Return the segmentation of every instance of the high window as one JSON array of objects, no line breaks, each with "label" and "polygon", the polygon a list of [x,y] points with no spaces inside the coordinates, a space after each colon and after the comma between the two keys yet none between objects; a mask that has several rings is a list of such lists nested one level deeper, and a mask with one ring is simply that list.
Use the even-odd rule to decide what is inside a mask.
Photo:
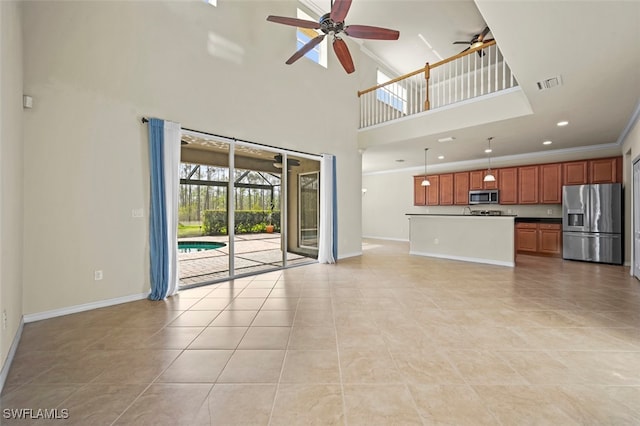
[{"label": "high window", "polygon": [[[327,43],[324,41],[305,54],[305,57],[317,63],[326,68],[327,68]],[[297,28],[296,36],[297,40],[297,51],[314,38],[322,33],[318,30],[303,28]],[[317,19],[313,18],[300,9],[297,9],[297,18],[306,20],[317,21]]]},{"label": "high window", "polygon": [[[406,113],[407,107],[407,90],[398,83],[392,83],[376,90],[376,96],[378,100],[403,113]],[[382,84],[392,80],[389,76],[379,70],[377,72],[377,84]]]}]

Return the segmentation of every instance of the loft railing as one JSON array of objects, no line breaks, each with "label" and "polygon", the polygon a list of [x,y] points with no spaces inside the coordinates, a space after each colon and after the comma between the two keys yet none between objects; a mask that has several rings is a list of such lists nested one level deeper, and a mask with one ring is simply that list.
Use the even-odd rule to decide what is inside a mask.
[{"label": "loft railing", "polygon": [[425,67],[375,86],[358,92],[360,100],[360,129],[451,104],[517,86],[517,82],[493,39],[479,47],[471,49],[431,65],[427,63]]}]

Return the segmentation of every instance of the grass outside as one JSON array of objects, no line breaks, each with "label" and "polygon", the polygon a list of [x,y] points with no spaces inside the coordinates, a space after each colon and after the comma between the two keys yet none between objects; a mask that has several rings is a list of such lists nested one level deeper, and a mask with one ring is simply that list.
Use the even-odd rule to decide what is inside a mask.
[{"label": "grass outside", "polygon": [[192,223],[187,224],[179,223],[178,228],[178,238],[195,237],[202,236],[202,227],[201,223]]}]

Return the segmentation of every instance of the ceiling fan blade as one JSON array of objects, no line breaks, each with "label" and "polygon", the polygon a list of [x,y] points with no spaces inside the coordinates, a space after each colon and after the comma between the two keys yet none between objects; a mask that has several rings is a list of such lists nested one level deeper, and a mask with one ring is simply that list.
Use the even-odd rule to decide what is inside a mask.
[{"label": "ceiling fan blade", "polygon": [[287,25],[304,28],[316,29],[320,29],[320,24],[316,22],[294,18],[277,16],[271,15],[267,17],[267,21],[273,22],[281,24]]},{"label": "ceiling fan blade", "polygon": [[494,39],[486,39],[488,40],[483,40],[483,43],[488,43],[492,41],[494,41]]},{"label": "ceiling fan blade", "polygon": [[302,57],[311,50],[323,40],[326,34],[323,34],[316,37],[307,43],[289,58],[285,63],[289,65],[293,63]]},{"label": "ceiling fan blade", "polygon": [[360,25],[352,25],[345,27],[344,32],[348,35],[352,37],[360,38],[365,39],[388,40],[397,40],[399,37],[399,31],[379,27]]},{"label": "ceiling fan blade", "polygon": [[351,6],[352,0],[336,0],[331,9],[330,16],[331,20],[335,22],[343,22]]},{"label": "ceiling fan blade", "polygon": [[471,44],[471,42],[467,41],[455,41],[457,42],[453,42],[453,44]]},{"label": "ceiling fan blade", "polygon": [[344,40],[336,37],[333,43],[333,47],[337,57],[345,70],[348,74],[353,73],[355,69],[352,58],[348,49],[348,47]]},{"label": "ceiling fan blade", "polygon": [[467,47],[467,48],[460,52],[461,53],[463,53],[469,50],[471,47]]},{"label": "ceiling fan blade", "polygon": [[483,41],[484,37],[486,36],[489,31],[489,27],[487,25],[479,35],[478,37],[478,41]]}]

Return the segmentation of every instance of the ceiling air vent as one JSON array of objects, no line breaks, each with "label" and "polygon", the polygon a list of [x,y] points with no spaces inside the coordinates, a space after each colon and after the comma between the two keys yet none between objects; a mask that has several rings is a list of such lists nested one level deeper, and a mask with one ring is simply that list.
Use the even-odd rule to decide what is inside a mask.
[{"label": "ceiling air vent", "polygon": [[560,76],[556,76],[551,78],[540,81],[536,83],[539,90],[545,90],[553,88],[562,85],[562,77]]}]

